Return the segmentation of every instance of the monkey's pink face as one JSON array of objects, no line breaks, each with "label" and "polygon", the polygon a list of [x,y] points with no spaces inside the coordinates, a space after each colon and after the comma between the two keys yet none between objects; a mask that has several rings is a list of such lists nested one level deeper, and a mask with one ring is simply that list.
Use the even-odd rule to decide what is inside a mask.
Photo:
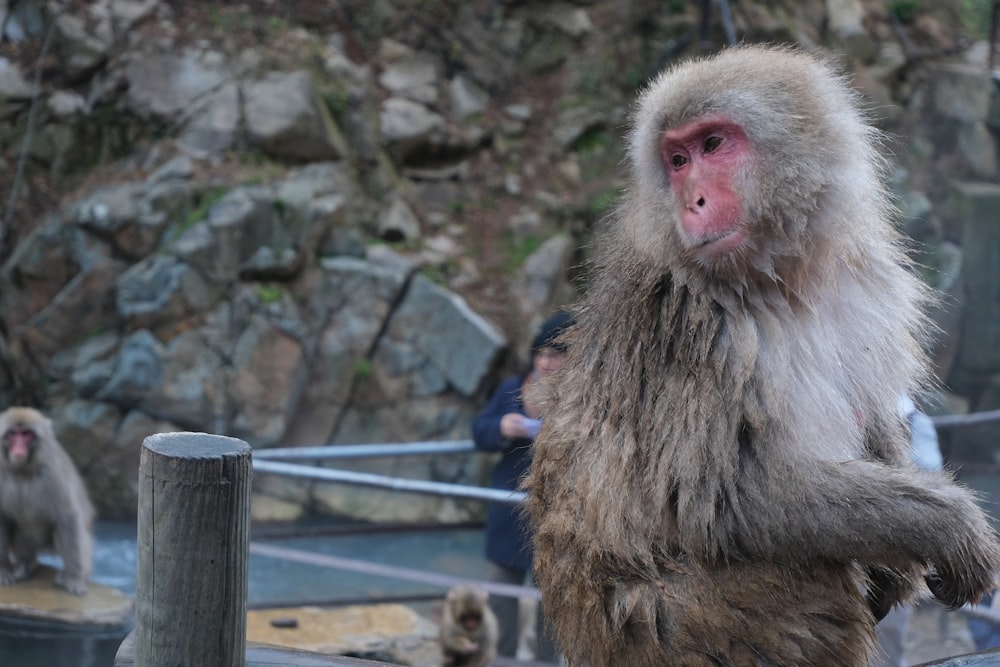
[{"label": "monkey's pink face", "polygon": [[3,445],[4,455],[8,462],[13,465],[17,465],[24,464],[30,459],[35,438],[35,433],[30,429],[19,426],[13,426],[4,433],[3,438]]},{"label": "monkey's pink face", "polygon": [[738,125],[722,117],[706,117],[664,131],[660,139],[659,152],[662,166],[679,207],[679,232],[684,246],[697,257],[708,262],[720,259],[740,249],[747,240],[748,231],[742,223],[742,199],[736,186],[739,174],[753,154],[746,135]]}]

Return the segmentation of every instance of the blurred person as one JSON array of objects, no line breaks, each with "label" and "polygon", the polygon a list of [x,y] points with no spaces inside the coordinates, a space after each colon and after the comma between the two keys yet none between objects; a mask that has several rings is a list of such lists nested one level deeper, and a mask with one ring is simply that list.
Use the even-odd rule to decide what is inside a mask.
[{"label": "blurred person", "polygon": [[[501,456],[492,470],[491,483],[492,488],[514,491],[531,464],[533,442],[541,424],[540,406],[525,400],[526,391],[535,381],[561,368],[567,347],[558,337],[572,324],[572,317],[567,311],[558,311],[541,325],[531,345],[531,365],[525,372],[505,379],[493,393],[487,405],[473,420],[472,429],[476,449],[487,452],[500,452]],[[489,567],[487,578],[494,582],[519,585],[529,582],[533,553],[527,519],[520,506],[493,503],[488,506],[485,540],[485,554]],[[500,623],[499,655],[516,657],[519,637],[519,599],[492,594],[488,601]],[[536,621],[536,661],[557,662],[559,652],[539,606]]]}]

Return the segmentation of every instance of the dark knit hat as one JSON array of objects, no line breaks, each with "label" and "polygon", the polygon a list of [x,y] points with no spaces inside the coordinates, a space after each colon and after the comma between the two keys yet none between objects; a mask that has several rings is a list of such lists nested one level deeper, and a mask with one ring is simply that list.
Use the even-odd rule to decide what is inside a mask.
[{"label": "dark knit hat", "polygon": [[556,339],[568,329],[574,322],[572,315],[568,311],[560,310],[542,324],[532,343],[532,353],[543,347],[550,347],[565,352],[568,347],[565,341],[557,341]]}]

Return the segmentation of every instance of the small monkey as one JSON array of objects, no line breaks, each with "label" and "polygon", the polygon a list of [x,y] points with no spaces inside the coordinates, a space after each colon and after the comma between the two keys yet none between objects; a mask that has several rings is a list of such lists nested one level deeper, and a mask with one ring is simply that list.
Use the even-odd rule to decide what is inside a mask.
[{"label": "small monkey", "polygon": [[929,378],[922,346],[928,292],[912,272],[893,223],[879,135],[859,110],[856,94],[828,64],[794,49],[745,46],[676,66],[660,74],[639,97],[628,142],[629,189],[608,221],[588,292],[577,306],[565,364],[544,386],[544,419],[524,487],[535,537],[535,572],[545,604],[571,667],[867,666],[874,652],[874,624],[890,607],[927,589],[950,608],[973,602],[993,586],[1000,559],[997,537],[971,494],[945,473],[920,472],[909,462],[907,429],[896,409],[899,394],[917,395]]},{"label": "small monkey", "polygon": [[499,633],[499,627],[497,619],[487,604],[488,594],[480,588],[471,584],[456,584],[447,592],[439,634],[443,657],[444,667],[489,667],[496,656]]},{"label": "small monkey", "polygon": [[55,437],[50,420],[37,410],[23,407],[12,407],[0,414],[0,433],[3,441],[0,456],[0,584],[7,585],[29,578],[37,568],[37,554],[42,551],[52,551],[62,557],[63,567],[54,578],[56,584],[77,595],[85,594],[92,565],[92,524],[94,512],[83,482],[72,461]]}]

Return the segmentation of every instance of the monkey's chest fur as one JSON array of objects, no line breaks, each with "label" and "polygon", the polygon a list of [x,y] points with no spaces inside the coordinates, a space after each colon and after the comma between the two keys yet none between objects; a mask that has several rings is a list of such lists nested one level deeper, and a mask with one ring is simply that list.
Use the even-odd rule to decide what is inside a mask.
[{"label": "monkey's chest fur", "polygon": [[721,304],[667,287],[647,289],[645,302],[637,304],[637,291],[606,299],[601,310],[629,322],[628,326],[582,328],[570,354],[589,347],[559,378],[528,481],[529,509],[536,523],[536,567],[550,604],[583,610],[562,632],[583,639],[566,649],[573,665],[598,667],[672,665],[864,665],[872,645],[874,621],[864,596],[865,574],[853,561],[800,558],[794,546],[825,538],[812,527],[783,518],[799,499],[802,470],[823,462],[857,459],[865,455],[866,428],[885,420],[874,412],[889,405],[871,400],[883,385],[866,389],[856,382],[847,350],[829,352],[830,334],[829,323],[760,313],[728,312]]},{"label": "monkey's chest fur", "polygon": [[[0,529],[7,533],[12,544],[18,544],[20,549],[39,550],[52,547],[55,522],[54,515],[58,508],[59,499],[53,497],[49,491],[53,483],[41,473],[19,474],[7,472],[12,481],[6,481],[0,476]],[[49,502],[39,502],[38,498],[47,498]]]}]

